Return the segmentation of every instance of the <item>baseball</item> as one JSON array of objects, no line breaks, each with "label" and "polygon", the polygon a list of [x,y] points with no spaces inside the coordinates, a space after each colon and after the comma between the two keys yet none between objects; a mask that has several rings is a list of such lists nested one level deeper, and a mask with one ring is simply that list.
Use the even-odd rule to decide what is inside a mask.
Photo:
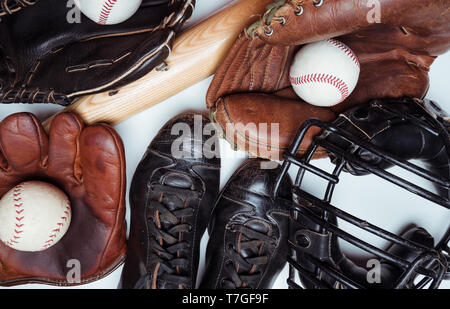
[{"label": "baseball", "polygon": [[143,0],[75,0],[75,3],[82,13],[95,22],[102,25],[106,25],[117,24],[123,22],[132,16],[138,9],[142,1]]},{"label": "baseball", "polygon": [[28,181],[20,184],[14,187],[3,196],[0,201],[0,238],[3,243],[12,248],[21,251],[33,252],[45,250],[56,244],[64,235],[69,227],[71,219],[71,213],[70,202],[67,196],[58,188],[48,183],[37,181]]},{"label": "baseball", "polygon": [[360,72],[360,64],[354,52],[347,46],[341,42],[333,39],[329,39],[306,45],[298,51],[295,57],[290,70],[290,80],[293,88],[297,95],[305,101],[310,104],[323,107],[328,106],[332,106],[340,103],[348,97],[356,87]]}]

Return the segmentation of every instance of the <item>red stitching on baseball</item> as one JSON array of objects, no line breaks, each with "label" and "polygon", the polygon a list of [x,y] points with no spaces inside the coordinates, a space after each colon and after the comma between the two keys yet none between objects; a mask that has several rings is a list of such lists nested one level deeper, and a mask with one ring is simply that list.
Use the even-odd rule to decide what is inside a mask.
[{"label": "red stitching on baseball", "polygon": [[325,41],[330,43],[341,50],[347,55],[349,56],[353,63],[354,62],[360,69],[360,64],[358,59],[352,50],[346,45],[341,42],[334,39],[327,39]]},{"label": "red stitching on baseball", "polygon": [[326,74],[321,74],[315,73],[317,74],[311,74],[305,75],[298,77],[290,77],[291,84],[298,85],[313,83],[324,83],[329,84],[335,87],[339,91],[341,95],[341,100],[336,104],[338,104],[345,100],[349,95],[349,90],[348,86],[344,81],[337,77],[332,75]]},{"label": "red stitching on baseball", "polygon": [[[14,233],[15,233],[10,240],[5,243],[12,247],[20,242],[16,241],[21,238],[20,234],[24,232],[20,229],[23,228],[24,224],[19,222],[23,220],[24,216],[21,217],[16,217],[17,222],[15,223],[16,229],[14,229]],[[22,185],[19,185],[14,188],[13,193],[13,199],[15,203],[14,202],[14,207],[18,208],[14,211],[19,215],[23,213],[24,209],[20,209],[23,205],[23,203],[16,203],[21,201],[21,193]]]},{"label": "red stitching on baseball", "polygon": [[66,206],[64,212],[67,215],[59,218],[63,221],[57,223],[57,227],[50,232],[52,232],[54,233],[48,236],[48,240],[44,242],[43,248],[45,249],[51,246],[51,243],[54,242],[54,238],[57,236],[56,233],[61,231],[60,229],[63,225],[64,227],[64,222],[67,222],[68,218],[69,217],[71,213],[71,210],[68,203]]},{"label": "red stitching on baseball", "polygon": [[104,3],[102,8],[100,14],[99,18],[98,23],[103,25],[106,24],[110,14],[115,4],[116,4],[117,0],[106,0]]}]

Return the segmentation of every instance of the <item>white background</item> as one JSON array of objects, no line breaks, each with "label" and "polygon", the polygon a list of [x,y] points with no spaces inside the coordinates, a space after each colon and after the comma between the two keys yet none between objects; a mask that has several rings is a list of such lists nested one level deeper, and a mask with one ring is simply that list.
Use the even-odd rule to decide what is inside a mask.
[{"label": "white background", "polygon": [[[414,224],[425,227],[430,233],[438,239],[449,225],[450,217],[449,212],[427,202],[401,190],[385,183],[374,176],[367,176],[356,178],[344,175],[335,192],[334,204],[357,215],[396,233],[403,231],[405,227]],[[136,167],[150,142],[164,124],[170,119],[180,113],[188,110],[193,111],[206,112],[205,103],[205,95],[212,78],[208,78],[161,103],[123,122],[115,127],[121,136],[125,146],[126,155],[128,192],[129,186]],[[431,87],[427,97],[437,101],[445,110],[450,111],[450,90],[447,75],[450,68],[450,52],[438,58],[434,64],[430,73],[431,81]],[[246,158],[244,153],[232,151],[227,142],[221,141],[222,166],[221,175],[221,183],[222,187],[235,170]],[[0,105],[0,120],[13,113],[26,111],[35,113],[39,119],[44,120],[62,108],[54,105],[17,105]],[[196,10],[188,26],[195,24],[230,2],[226,0],[197,0]],[[104,279],[93,283],[74,288],[116,288],[122,271],[122,266],[113,273]],[[354,228],[342,224],[343,228],[358,234],[383,248],[386,244],[378,239],[367,235]],[[307,183],[307,188],[314,193],[321,193],[320,181],[312,177]],[[286,288],[287,266],[275,283],[274,288]],[[360,253],[348,245],[343,244],[344,251],[352,256],[361,257]],[[15,288],[55,288],[44,285],[23,285]],[[321,160],[316,163],[323,168],[328,168],[332,167],[328,160]],[[204,255],[207,239],[206,235],[202,242],[202,257],[200,263],[203,264]],[[129,222],[129,206],[127,193],[127,222]],[[442,287],[450,288],[450,282],[444,282]],[[410,178],[411,176],[399,171],[400,175]]]}]

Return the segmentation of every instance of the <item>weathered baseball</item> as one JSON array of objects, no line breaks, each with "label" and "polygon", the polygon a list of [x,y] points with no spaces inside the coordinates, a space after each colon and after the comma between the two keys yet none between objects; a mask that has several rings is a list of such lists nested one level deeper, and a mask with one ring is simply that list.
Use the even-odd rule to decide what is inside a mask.
[{"label": "weathered baseball", "polygon": [[71,213],[70,202],[67,196],[58,188],[51,184],[39,181],[28,181],[20,184],[14,187],[3,196],[0,201],[0,238],[3,243],[12,248],[21,251],[27,251],[32,252],[45,250],[56,244],[64,235],[69,227],[71,219]]},{"label": "weathered baseball", "polygon": [[308,103],[318,106],[332,106],[340,103],[346,99],[356,87],[360,72],[360,64],[354,52],[347,46],[341,42],[333,39],[329,39],[306,45],[299,50],[295,57],[290,70],[290,80],[293,88],[299,97]]},{"label": "weathered baseball", "polygon": [[75,0],[75,3],[82,13],[95,22],[102,25],[106,25],[117,24],[123,22],[132,16],[138,9],[142,1],[143,0]]}]

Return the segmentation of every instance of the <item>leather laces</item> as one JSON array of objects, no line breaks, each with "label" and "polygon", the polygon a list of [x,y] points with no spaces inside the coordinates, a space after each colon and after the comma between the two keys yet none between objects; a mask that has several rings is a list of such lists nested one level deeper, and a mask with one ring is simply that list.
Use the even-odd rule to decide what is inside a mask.
[{"label": "leather laces", "polygon": [[[275,245],[276,239],[265,234],[261,233],[241,224],[235,224],[230,228],[234,232],[241,233],[238,251],[233,245],[229,244],[227,247],[227,251],[229,260],[224,265],[226,276],[221,282],[222,287],[228,289],[242,289],[257,288],[252,286],[250,282],[254,282],[261,273],[258,269],[260,266],[265,265],[269,262],[269,257],[263,254],[265,246],[268,244]],[[242,251],[251,254],[246,254],[247,258],[243,256]]]},{"label": "leather laces", "polygon": [[[174,286],[183,287],[189,286],[191,279],[187,272],[184,268],[189,264],[189,259],[191,246],[190,243],[181,240],[182,233],[188,233],[192,231],[192,226],[186,220],[194,215],[194,208],[189,207],[189,201],[195,200],[199,197],[199,193],[191,190],[163,185],[155,185],[151,188],[156,192],[162,192],[159,200],[151,199],[148,206],[151,213],[155,214],[155,220],[149,217],[149,233],[153,236],[149,241],[150,249],[157,259],[157,265],[154,276],[154,282],[160,280]],[[161,201],[163,196],[171,201],[171,209]]]},{"label": "leather laces", "polygon": [[266,36],[271,36],[275,30],[271,27],[272,22],[277,22],[283,25],[287,24],[286,23],[286,17],[276,15],[279,9],[285,5],[290,5],[293,9],[296,16],[300,16],[304,13],[303,3],[310,2],[317,8],[323,5],[324,0],[278,0],[273,3],[268,5],[265,12],[261,17],[259,21],[256,22],[248,28],[245,32],[246,38],[251,38],[259,27],[262,27],[263,31]]},{"label": "leather laces", "polygon": [[34,5],[36,2],[36,0],[11,0],[9,1],[0,1],[0,15],[5,14],[11,14],[24,7]]},{"label": "leather laces", "polygon": [[42,103],[47,103],[58,104],[64,106],[70,105],[71,101],[64,95],[55,93],[53,90],[44,91],[37,88],[33,89],[23,88],[9,88],[7,89],[0,89],[0,99],[1,103],[9,104],[12,103],[23,103],[27,104]]}]

